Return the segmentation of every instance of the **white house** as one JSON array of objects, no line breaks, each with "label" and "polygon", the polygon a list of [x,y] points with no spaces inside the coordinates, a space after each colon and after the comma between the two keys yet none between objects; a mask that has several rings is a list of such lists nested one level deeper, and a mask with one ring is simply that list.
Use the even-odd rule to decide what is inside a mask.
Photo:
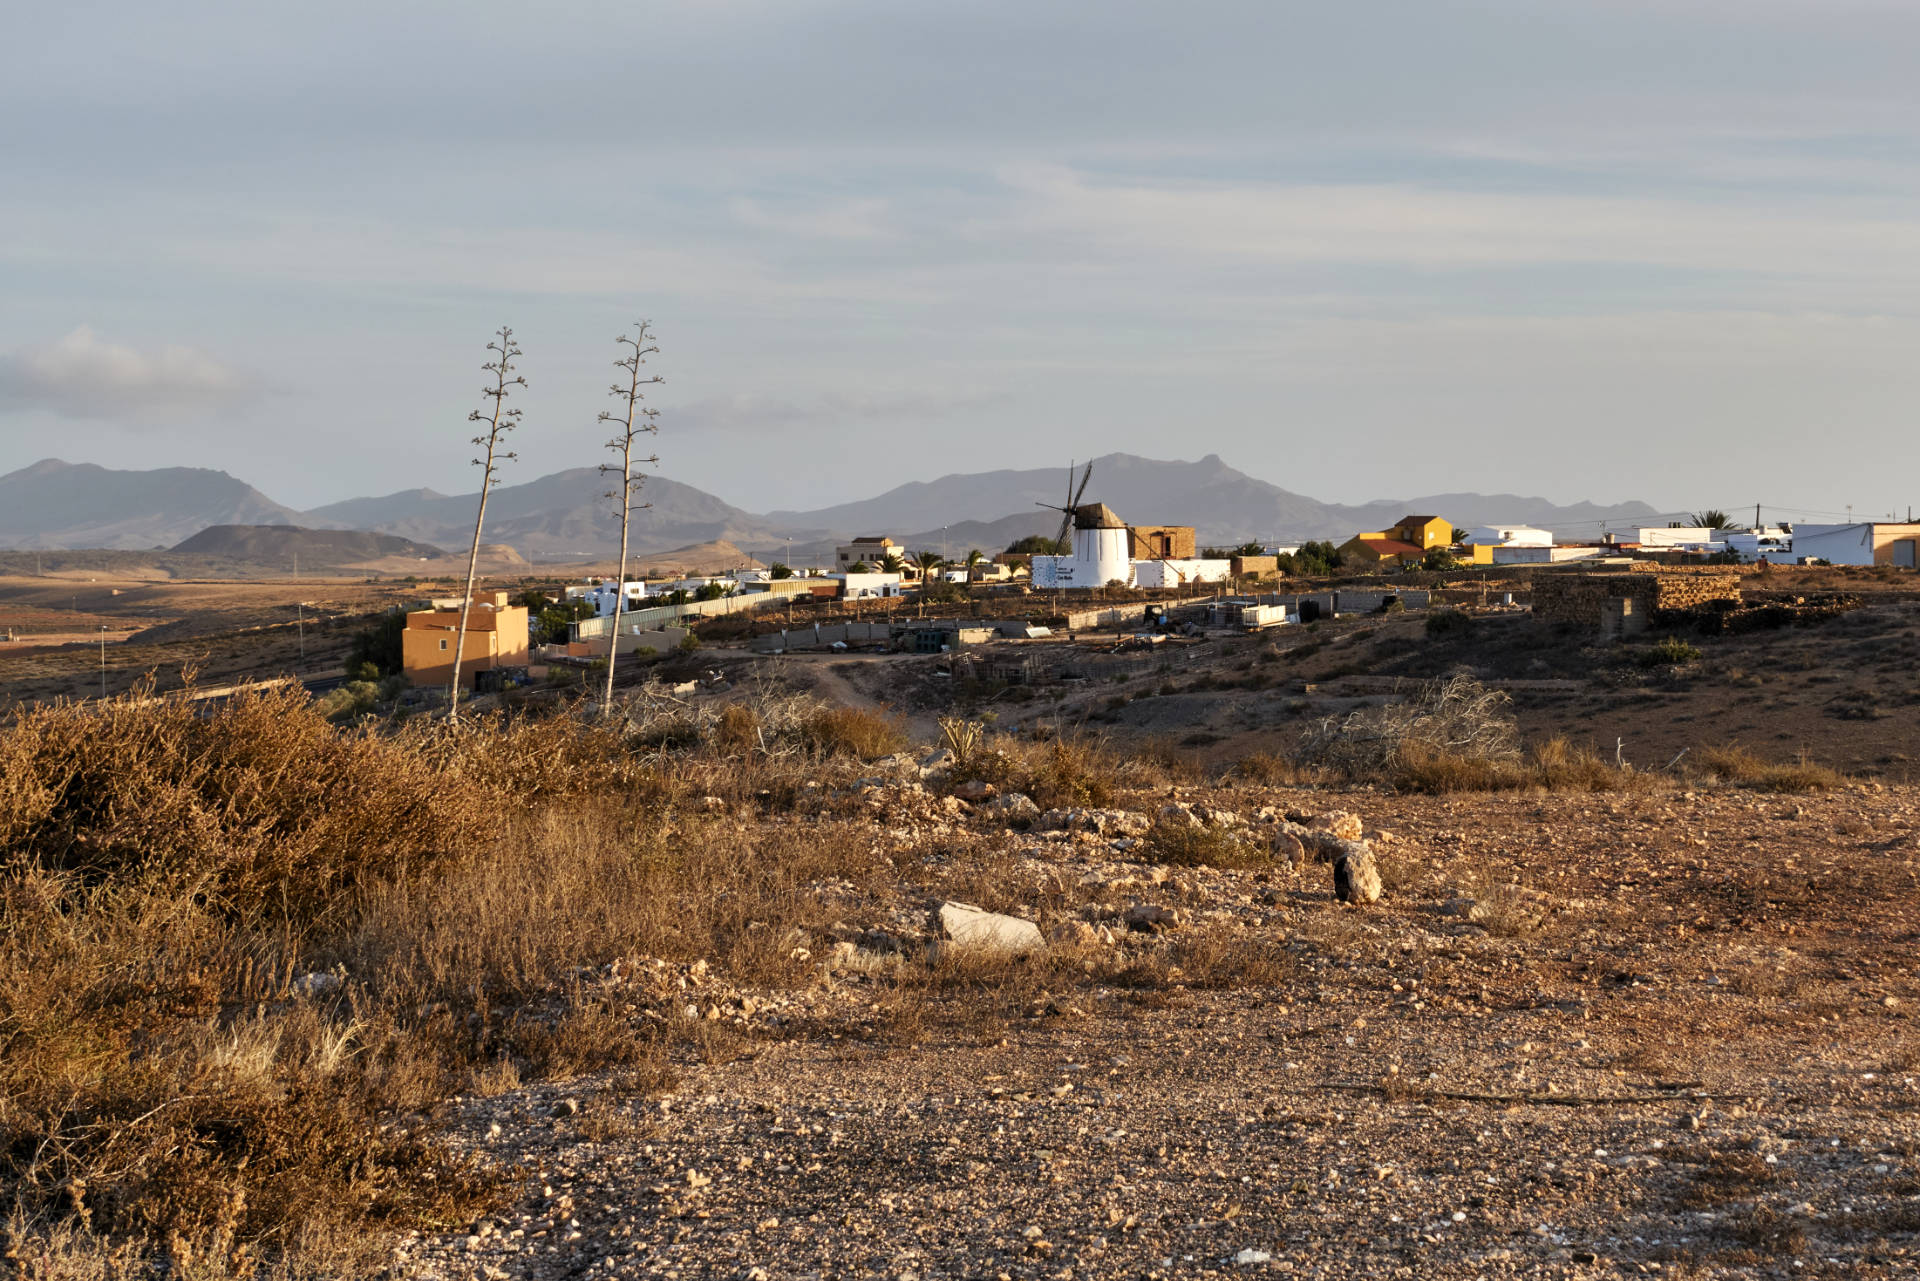
[{"label": "white house", "polygon": [[[583,600],[594,606],[596,617],[612,617],[618,592],[614,580],[608,579],[598,583],[581,586],[567,586],[564,591],[564,596],[567,601]],[[622,611],[640,609],[647,594],[646,582],[633,581],[624,583],[626,599]]]},{"label": "white house", "polygon": [[1223,559],[1160,559],[1135,561],[1133,565],[1136,584],[1142,588],[1175,588],[1196,583],[1228,581],[1231,573],[1231,561]]},{"label": "white house", "polygon": [[1554,546],[1554,537],[1551,531],[1518,525],[1510,526],[1478,526],[1460,540],[1465,545],[1472,546],[1548,548]]},{"label": "white house", "polygon": [[1555,564],[1594,558],[1605,554],[1607,549],[1599,546],[1585,545],[1564,546],[1523,544],[1498,544],[1491,549],[1492,563],[1499,565],[1538,564]]},{"label": "white house", "polygon": [[1643,550],[1719,551],[1727,531],[1706,527],[1640,527],[1635,532],[1635,539]]},{"label": "white house", "polygon": [[1920,523],[1890,522],[1861,522],[1845,524],[1814,524],[1796,523],[1793,530],[1792,555],[1796,560],[1820,560],[1839,565],[1888,565],[1915,569],[1920,558]]},{"label": "white house", "polygon": [[1726,549],[1737,554],[1743,562],[1755,562],[1763,558],[1774,564],[1791,563],[1795,558],[1793,533],[1784,528],[1770,527],[1756,530],[1724,530],[1723,541]]},{"label": "white house", "polygon": [[902,575],[897,573],[875,572],[845,572],[828,575],[842,584],[842,599],[864,599],[897,597],[901,595]]}]

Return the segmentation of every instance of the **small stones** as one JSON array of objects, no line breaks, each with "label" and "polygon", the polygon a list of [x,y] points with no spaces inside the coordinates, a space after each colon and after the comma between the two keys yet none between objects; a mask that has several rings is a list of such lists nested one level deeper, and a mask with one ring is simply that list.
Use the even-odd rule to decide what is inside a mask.
[{"label": "small stones", "polygon": [[997,789],[993,784],[982,779],[966,779],[952,788],[952,795],[960,800],[975,804],[992,798],[997,794]]}]

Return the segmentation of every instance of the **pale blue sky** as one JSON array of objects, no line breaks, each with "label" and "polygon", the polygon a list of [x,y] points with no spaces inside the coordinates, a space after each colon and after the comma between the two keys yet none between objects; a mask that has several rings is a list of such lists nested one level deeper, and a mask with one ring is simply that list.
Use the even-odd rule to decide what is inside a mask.
[{"label": "pale blue sky", "polygon": [[597,414],[622,324],[646,315],[658,329],[663,471],[751,509],[817,506],[948,471],[1054,464],[1112,449],[1186,459],[1210,452],[1285,487],[1336,501],[1471,488],[1680,505],[1887,511],[1918,500],[1914,421],[1920,401],[1920,6],[1892,0],[1675,0],[1153,4],[885,3],[146,5],[68,1],[11,14],[0,108],[0,472],[51,455],[123,466],[218,465],[297,507],[418,485],[470,489],[465,442],[488,330],[511,322],[526,348],[519,477],[600,461]]}]

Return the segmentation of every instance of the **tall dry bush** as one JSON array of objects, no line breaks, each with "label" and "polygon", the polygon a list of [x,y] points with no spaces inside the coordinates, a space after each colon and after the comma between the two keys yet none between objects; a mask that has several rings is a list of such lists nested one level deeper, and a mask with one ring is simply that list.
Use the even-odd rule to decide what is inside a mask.
[{"label": "tall dry bush", "polygon": [[[370,1224],[438,1221],[467,1212],[491,1195],[490,1184],[403,1121],[466,1082],[475,1062],[518,1054],[533,1073],[577,1063],[645,1060],[649,1046],[600,1037],[583,1006],[548,1021],[474,1019],[490,990],[531,988],[533,967],[572,952],[520,942],[530,959],[517,970],[499,955],[480,958],[438,1004],[401,1004],[402,987],[380,985],[351,940],[381,919],[373,908],[486,861],[524,838],[515,815],[624,791],[632,821],[647,807],[649,768],[617,736],[563,718],[339,732],[299,692],[252,693],[211,709],[142,693],[115,701],[24,710],[0,726],[0,1181],[10,1222],[41,1226],[32,1240],[10,1244],[24,1258],[76,1225],[148,1258],[244,1273],[258,1255],[283,1258],[302,1241],[348,1239]],[[510,950],[518,916],[502,910],[493,920],[496,943]]]},{"label": "tall dry bush", "polygon": [[5,866],[75,871],[90,881],[190,881],[240,915],[263,909],[305,919],[363,880],[429,864],[485,835],[503,805],[578,794],[636,778],[641,771],[613,739],[568,720],[480,722],[458,730],[421,720],[397,729],[335,730],[300,690],[277,689],[238,695],[211,712],[178,698],[154,699],[147,691],[101,704],[60,703],[18,712],[0,731],[0,857]]},{"label": "tall dry bush", "polygon": [[1405,702],[1359,708],[1343,718],[1328,718],[1304,738],[1298,755],[1304,763],[1325,767],[1358,779],[1388,774],[1409,753],[1489,762],[1508,761],[1519,757],[1520,741],[1507,694],[1489,689],[1469,676],[1458,675],[1421,685]]}]

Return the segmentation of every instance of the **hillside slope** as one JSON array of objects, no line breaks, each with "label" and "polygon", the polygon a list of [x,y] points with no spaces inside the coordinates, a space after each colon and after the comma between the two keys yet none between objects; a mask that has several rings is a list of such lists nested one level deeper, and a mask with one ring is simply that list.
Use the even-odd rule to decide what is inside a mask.
[{"label": "hillside slope", "polygon": [[272,525],[296,523],[299,514],[222,471],[185,467],[140,471],[120,470],[48,459],[0,477],[0,544],[13,547],[139,549],[171,546],[209,526],[225,524]]},{"label": "hillside slope", "polygon": [[348,564],[395,556],[425,559],[445,555],[440,548],[391,535],[355,530],[317,530],[288,525],[218,525],[208,527],[172,548],[173,552],[222,556],[244,561],[293,563],[312,568]]}]

